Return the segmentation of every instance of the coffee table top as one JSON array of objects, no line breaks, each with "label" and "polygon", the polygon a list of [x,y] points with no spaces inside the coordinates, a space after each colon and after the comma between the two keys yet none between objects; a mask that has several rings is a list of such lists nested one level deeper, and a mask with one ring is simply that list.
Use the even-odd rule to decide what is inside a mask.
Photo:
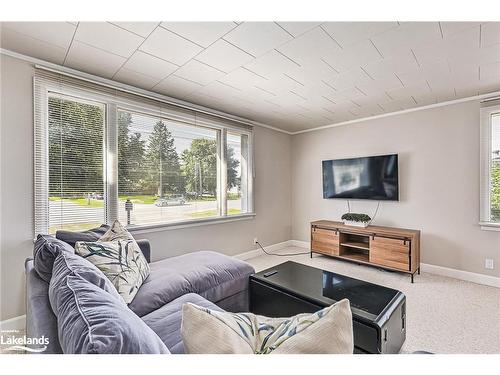
[{"label": "coffee table top", "polygon": [[[346,298],[350,301],[352,312],[369,320],[375,320],[381,315],[392,300],[402,293],[396,290],[331,272],[312,267],[291,261],[288,261],[270,268],[251,276],[251,278],[280,289],[322,306],[328,306]],[[275,271],[278,271],[270,276],[263,276]]]}]

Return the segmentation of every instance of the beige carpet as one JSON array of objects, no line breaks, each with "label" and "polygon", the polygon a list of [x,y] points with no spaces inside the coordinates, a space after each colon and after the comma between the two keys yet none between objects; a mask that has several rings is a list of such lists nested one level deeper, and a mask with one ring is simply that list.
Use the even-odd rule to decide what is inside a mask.
[{"label": "beige carpet", "polygon": [[[415,283],[411,284],[409,275],[384,271],[372,267],[358,265],[315,254],[311,260],[308,255],[289,257],[270,256],[265,254],[248,260],[258,272],[285,261],[290,260],[386,286],[402,291],[407,297],[407,339],[400,352],[409,353],[418,350],[424,350],[436,353],[500,353],[500,289],[427,273],[415,276]],[[287,253],[304,252],[304,248],[290,247],[276,253]]]}]

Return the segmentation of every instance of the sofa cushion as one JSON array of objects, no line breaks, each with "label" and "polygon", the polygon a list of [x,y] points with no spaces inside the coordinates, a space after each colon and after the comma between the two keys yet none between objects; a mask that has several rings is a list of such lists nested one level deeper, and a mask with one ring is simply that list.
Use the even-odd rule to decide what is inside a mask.
[{"label": "sofa cushion", "polygon": [[119,299],[75,273],[67,276],[59,289],[50,288],[52,306],[58,319],[58,327],[60,343],[64,353],[79,354],[158,354],[169,353],[167,348],[156,334]]},{"label": "sofa cushion", "polygon": [[77,241],[81,241],[90,242],[97,241],[101,237],[109,230],[110,226],[103,223],[100,227],[80,232],[76,232],[64,230],[58,230],[56,233],[56,238],[67,243],[74,248]]},{"label": "sofa cushion", "polygon": [[75,244],[75,250],[77,254],[83,257],[96,266],[109,278],[126,303],[130,303],[133,299],[142,284],[149,274],[149,266],[138,245],[130,233],[116,220],[111,227],[98,241],[92,242],[86,242],[80,241]]},{"label": "sofa cushion", "polygon": [[216,311],[190,303],[183,304],[182,332],[181,332],[186,353],[191,354],[353,354],[353,338],[352,317],[349,300],[345,299],[314,313],[306,313],[287,318],[269,318],[248,313],[233,313]]},{"label": "sofa cushion", "polygon": [[74,249],[68,244],[49,235],[43,235],[39,234],[34,245],[33,257],[34,259],[34,269],[44,281],[49,282],[52,276],[52,272],[54,261],[60,252],[63,251],[69,253],[74,253]]},{"label": "sofa cushion", "polygon": [[186,303],[192,303],[216,311],[223,311],[223,310],[197,294],[192,293],[188,293],[174,300],[160,308],[142,317],[143,321],[158,335],[170,351],[171,353],[178,354],[184,353],[184,347],[181,335],[182,311],[182,306]]},{"label": "sofa cushion", "polygon": [[150,275],[142,285],[129,307],[139,316],[143,316],[159,308],[186,293],[196,293],[214,303],[247,289],[249,276],[254,273],[253,267],[246,262],[213,251],[201,251],[150,263]]}]

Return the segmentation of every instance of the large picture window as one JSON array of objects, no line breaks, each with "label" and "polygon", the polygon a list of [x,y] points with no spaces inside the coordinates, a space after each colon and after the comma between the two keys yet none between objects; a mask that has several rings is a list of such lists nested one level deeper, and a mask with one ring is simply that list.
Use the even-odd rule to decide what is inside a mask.
[{"label": "large picture window", "polygon": [[500,105],[485,106],[481,110],[481,161],[482,165],[481,182],[481,225],[486,229],[493,227],[500,227]]},{"label": "large picture window", "polygon": [[129,95],[120,96],[105,90],[101,92],[95,87],[79,87],[77,82],[71,81],[63,85],[41,78],[35,86],[35,233],[52,233],[60,229],[73,230],[84,230],[118,219],[132,229],[181,224],[200,223],[253,215],[252,192],[251,128],[187,110],[170,111],[159,103],[138,99]]}]

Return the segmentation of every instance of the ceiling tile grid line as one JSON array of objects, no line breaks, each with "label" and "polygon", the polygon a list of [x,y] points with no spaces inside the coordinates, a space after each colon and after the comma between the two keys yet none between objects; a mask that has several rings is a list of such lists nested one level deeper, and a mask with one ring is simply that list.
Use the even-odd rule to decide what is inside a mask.
[{"label": "ceiling tile grid line", "polygon": [[498,91],[500,87],[500,22],[241,22],[83,22],[79,23],[47,22],[3,22],[1,40],[2,48],[149,90],[269,124],[293,132],[395,111],[403,110]]}]

